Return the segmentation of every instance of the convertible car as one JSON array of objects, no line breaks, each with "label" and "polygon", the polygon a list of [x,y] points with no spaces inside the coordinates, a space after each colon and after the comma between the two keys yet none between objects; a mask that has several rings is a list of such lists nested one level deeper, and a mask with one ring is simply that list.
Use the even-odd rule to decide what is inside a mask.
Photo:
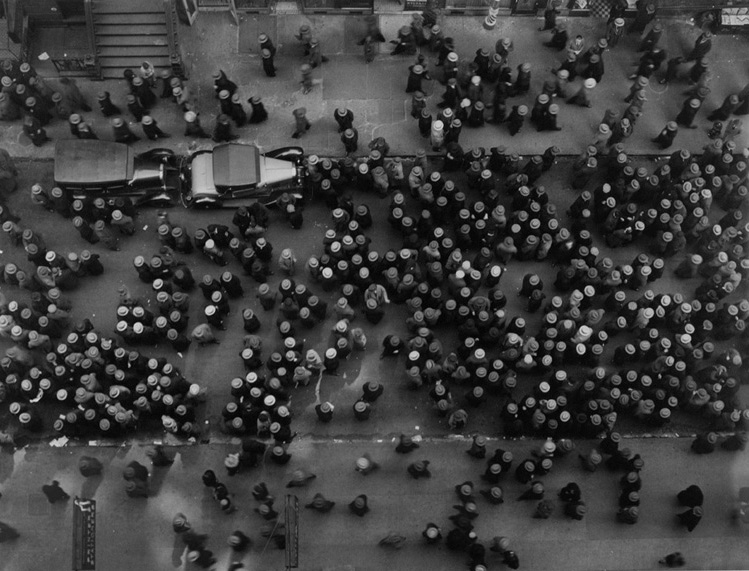
[{"label": "convertible car", "polygon": [[57,186],[70,193],[73,198],[98,198],[112,199],[122,196],[129,196],[138,204],[175,204],[180,202],[186,207],[232,207],[247,206],[257,201],[265,205],[273,204],[282,193],[286,192],[302,199],[307,169],[303,166],[303,150],[299,147],[284,147],[262,155],[256,146],[243,144],[223,144],[209,150],[202,150],[185,157],[176,156],[170,149],[153,149],[138,155],[127,145],[108,141],[75,139],[57,142],[55,153],[54,177]]},{"label": "convertible car", "polygon": [[249,205],[257,201],[265,205],[273,204],[282,193],[289,193],[303,199],[306,169],[303,164],[303,150],[299,147],[286,147],[262,154],[255,145],[233,144],[218,145],[211,150],[201,150],[184,159],[181,168],[181,198],[186,207],[236,207]]},{"label": "convertible car", "polygon": [[173,151],[166,149],[154,149],[138,155],[128,146],[124,144],[99,140],[75,140],[57,141],[55,152],[54,177],[56,185],[68,192],[75,198],[94,198],[101,197],[109,199],[125,196],[131,197],[137,205],[152,202],[175,203],[178,197],[179,177],[178,162]]}]

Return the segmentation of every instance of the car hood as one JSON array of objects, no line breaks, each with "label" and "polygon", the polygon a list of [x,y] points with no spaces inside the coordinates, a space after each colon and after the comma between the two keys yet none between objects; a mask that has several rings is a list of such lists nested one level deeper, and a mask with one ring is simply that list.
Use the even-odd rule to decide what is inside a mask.
[{"label": "car hood", "polygon": [[261,171],[263,184],[267,184],[271,185],[292,180],[297,176],[297,169],[295,164],[287,160],[283,160],[261,156]]},{"label": "car hood", "polygon": [[211,153],[202,153],[193,157],[191,161],[191,168],[192,190],[194,195],[201,194],[217,194],[217,190],[214,182],[213,159]]}]

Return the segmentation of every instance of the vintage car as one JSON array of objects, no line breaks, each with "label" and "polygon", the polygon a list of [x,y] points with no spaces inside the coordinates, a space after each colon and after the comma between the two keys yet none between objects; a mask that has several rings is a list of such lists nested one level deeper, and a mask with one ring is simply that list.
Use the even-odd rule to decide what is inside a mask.
[{"label": "vintage car", "polygon": [[123,196],[131,197],[136,204],[155,203],[177,203],[179,194],[179,180],[178,161],[173,151],[166,149],[153,149],[137,155],[128,145],[109,141],[68,139],[57,142],[55,150],[54,177],[56,185],[71,194],[73,198],[99,198],[112,199]]},{"label": "vintage car", "polygon": [[289,193],[304,199],[303,193],[306,180],[306,169],[303,163],[303,150],[299,147],[285,147],[263,154],[253,145],[231,143],[219,145],[210,150],[200,150],[183,159],[180,173],[182,202],[187,207],[236,207],[249,205],[256,201],[266,205],[272,205],[282,193]]}]

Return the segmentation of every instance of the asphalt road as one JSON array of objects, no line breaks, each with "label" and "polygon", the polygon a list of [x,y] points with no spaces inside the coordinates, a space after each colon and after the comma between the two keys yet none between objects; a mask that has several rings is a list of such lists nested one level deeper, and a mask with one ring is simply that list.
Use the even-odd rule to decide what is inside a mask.
[{"label": "asphalt road", "polygon": [[[259,535],[262,519],[252,511],[251,485],[265,479],[280,504],[291,471],[301,466],[319,475],[311,486],[298,492],[302,504],[319,490],[338,504],[328,516],[301,511],[300,569],[334,571],[398,569],[449,570],[465,568],[465,556],[421,544],[420,532],[430,519],[449,530],[447,518],[455,501],[453,486],[469,478],[477,483],[484,466],[462,454],[467,445],[433,414],[426,393],[405,391],[400,361],[378,360],[380,339],[390,332],[404,333],[402,310],[391,305],[379,326],[366,325],[369,350],[344,364],[340,377],[326,377],[320,386],[295,390],[291,405],[299,437],[291,444],[292,460],[284,469],[268,464],[226,481],[240,510],[232,516],[224,516],[198,480],[204,468],[219,469],[226,453],[235,448],[214,427],[229,394],[229,379],[241,373],[241,307],[258,307],[250,278],[242,278],[248,293],[233,306],[219,346],[192,348],[182,357],[165,347],[143,348],[150,354],[166,356],[193,380],[210,388],[204,411],[208,444],[180,447],[175,465],[154,475],[152,499],[136,500],[125,497],[120,471],[131,459],[145,460],[142,442],[161,439],[161,432],[142,434],[138,442],[109,447],[49,449],[43,443],[0,455],[0,519],[18,528],[23,537],[15,543],[0,544],[0,570],[64,569],[70,565],[71,506],[50,506],[38,490],[53,477],[69,492],[98,500],[98,569],[114,570],[185,568],[183,553],[169,526],[176,510],[187,514],[197,530],[211,533],[209,544],[224,567],[230,556],[224,540],[233,529],[243,529],[255,542],[246,558],[247,568],[283,569],[283,554],[265,545]],[[637,526],[615,524],[618,473],[583,474],[573,456],[560,461],[544,480],[550,496],[570,480],[579,482],[590,511],[582,522],[567,521],[559,510],[548,521],[531,520],[532,504],[513,500],[523,488],[512,480],[505,485],[509,501],[495,508],[480,500],[477,530],[483,543],[498,535],[509,536],[524,569],[653,569],[666,552],[682,550],[691,569],[749,569],[746,529],[732,525],[729,514],[739,489],[749,483],[747,455],[715,454],[706,458],[690,455],[688,438],[637,438],[643,428],[623,418],[620,429],[632,437],[625,443],[645,458],[642,516]],[[336,17],[243,18],[239,28],[228,30],[221,14],[203,14],[194,28],[182,31],[204,122],[210,123],[216,108],[209,79],[218,62],[239,85],[243,97],[262,94],[272,114],[268,124],[243,130],[241,140],[271,148],[291,143],[291,108],[306,105],[315,126],[302,141],[307,151],[336,156],[341,148],[332,120],[333,110],[343,102],[354,110],[363,144],[373,136],[386,136],[394,150],[408,155],[425,144],[407,114],[409,97],[403,91],[410,57],[379,56],[375,64],[365,68],[352,41],[357,32],[348,19],[343,35]],[[624,108],[637,38],[631,37],[607,54],[607,76],[597,90],[592,110],[562,105],[564,132],[539,136],[529,128],[510,140],[503,128],[464,129],[464,147],[504,144],[521,153],[538,152],[555,143],[575,154],[589,142],[607,107]],[[125,283],[136,296],[150,297],[149,287],[138,281],[131,264],[133,256],[157,252],[156,209],[143,209],[135,236],[123,240],[122,252],[102,252],[106,274],[70,292],[76,320],[88,316],[104,333],[113,331],[118,286]],[[534,68],[534,89],[538,91],[558,56],[539,45],[547,36],[536,32],[538,18],[506,18],[491,33],[482,29],[479,18],[450,17],[443,29],[458,39],[461,58],[472,58],[477,46],[492,47],[498,37],[512,37],[516,45],[512,66],[528,59]],[[58,252],[77,251],[87,247],[65,220],[31,206],[27,192],[34,181],[52,187],[51,162],[22,163],[21,190],[9,200],[26,225],[41,233]],[[705,110],[719,106],[725,94],[746,84],[746,38],[719,35],[710,61],[715,75]],[[680,109],[686,82],[668,87],[651,86],[647,111],[627,145],[638,154],[654,151],[650,140]],[[314,204],[307,208],[303,230],[290,231],[275,213],[268,237],[277,252],[291,245],[300,262],[318,251],[331,217],[324,207]],[[301,23],[311,22],[332,60],[318,73],[312,94],[301,95],[296,74],[300,59],[292,35]],[[701,485],[706,493],[705,518],[691,535],[674,524],[674,493],[692,482]],[[417,457],[432,461],[433,479],[415,482],[406,477],[405,465],[413,459],[394,455],[392,437],[402,432],[426,437]],[[550,285],[556,270],[548,265],[513,261],[502,279],[510,315],[525,313],[515,293],[525,272],[535,271]],[[259,30],[269,31],[280,47],[279,76],[271,81],[261,76],[252,46]],[[386,390],[369,422],[356,422],[349,411],[365,382],[373,377],[385,382]],[[353,200],[371,205],[374,214],[373,247],[380,251],[399,246],[385,220],[385,201],[355,193]],[[15,124],[1,130],[0,142],[16,156],[51,157],[52,145],[33,149]],[[575,194],[563,187],[570,167],[563,163],[542,181],[562,216]],[[169,217],[193,231],[212,222],[229,222],[232,212],[189,212],[174,207]],[[672,55],[686,50],[698,34],[688,22],[670,22],[664,44]],[[502,434],[492,403],[471,417],[465,433]],[[98,456],[106,465],[104,479],[83,482],[75,467],[79,453]],[[160,101],[154,115],[166,131],[178,134],[184,127],[175,107]],[[117,102],[125,97],[122,82],[79,82],[92,101],[100,90],[109,89]],[[693,291],[698,282],[674,280],[668,270],[653,286],[655,292]],[[317,423],[311,408],[319,398],[336,403],[336,418],[329,426]],[[363,520],[350,515],[344,507],[358,493],[368,493],[373,511]],[[357,456],[366,450],[383,468],[366,478],[352,470]],[[617,263],[630,263],[647,243],[608,252],[597,234],[596,244]],[[674,146],[697,151],[707,142],[703,132],[682,130]],[[669,428],[669,433],[688,434],[703,428],[700,419],[679,414]],[[602,32],[603,21],[574,19],[572,29],[592,41]],[[375,545],[391,531],[407,537],[403,550],[391,553]],[[197,277],[222,271],[195,253],[186,260]],[[326,347],[331,319],[307,335],[307,346]],[[274,312],[261,316],[268,348],[277,346]],[[409,16],[382,16],[382,30],[390,38]],[[538,442],[510,441],[501,445],[523,458]],[[2,236],[0,259],[27,262]],[[90,114],[99,134],[109,139],[109,128],[98,113]],[[58,122],[48,129],[54,140],[67,137],[67,126]],[[194,145],[177,135],[169,143],[183,153]],[[436,82],[427,88],[433,110],[442,89]],[[517,392],[523,395],[539,378],[523,378]],[[194,295],[191,319],[195,324],[203,300]],[[528,332],[538,327],[540,315],[528,316]],[[448,345],[454,334],[446,329],[439,332]],[[580,440],[578,450],[587,451],[592,443]],[[490,569],[504,568],[491,556]],[[143,150],[152,144],[141,141],[135,148]]]},{"label": "asphalt road", "polygon": [[[321,437],[369,437],[413,432],[436,437],[448,431],[446,421],[436,416],[425,390],[415,392],[407,389],[401,360],[379,358],[381,339],[390,332],[406,337],[404,306],[389,305],[384,319],[376,326],[358,318],[369,339],[365,353],[356,353],[342,366],[340,376],[324,375],[320,383],[294,390],[291,405],[294,416],[294,431]],[[108,335],[114,331],[119,285],[126,285],[133,295],[154,304],[156,298],[148,285],[139,281],[131,261],[141,254],[148,259],[160,246],[156,232],[156,208],[143,208],[137,218],[137,234],[121,239],[121,251],[109,252],[98,244],[92,247],[75,232],[70,221],[31,205],[28,190],[35,181],[49,189],[52,185],[51,162],[20,163],[22,174],[17,191],[9,203],[22,217],[21,223],[39,232],[57,252],[80,251],[88,247],[100,253],[106,270],[102,276],[82,279],[80,287],[67,293],[73,303],[73,320],[89,317],[98,329]],[[221,344],[200,348],[195,344],[181,356],[164,343],[156,347],[138,347],[148,354],[162,355],[181,368],[188,379],[207,387],[210,395],[204,409],[205,427],[204,440],[224,437],[216,431],[221,411],[230,398],[229,383],[234,376],[245,376],[240,355],[243,335],[241,309],[251,306],[263,322],[264,356],[282,345],[275,325],[278,311],[264,312],[255,297],[256,284],[247,276],[241,276],[246,295],[240,300],[232,301],[226,332],[218,332]],[[274,263],[284,246],[292,248],[298,260],[297,278],[333,305],[339,293],[326,294],[304,277],[304,263],[310,255],[322,253],[322,238],[332,219],[325,206],[313,201],[305,211],[305,224],[300,231],[291,230],[274,211],[267,236],[274,249]],[[537,272],[542,278],[549,298],[556,293],[552,285],[557,270],[548,263],[512,261],[500,282],[508,299],[507,316],[525,316],[529,334],[539,329],[542,313],[528,314],[516,293],[526,272]],[[368,204],[373,214],[372,247],[382,253],[401,244],[386,221],[388,200],[353,192],[354,202]],[[565,211],[576,195],[563,182],[569,180],[569,161],[563,160],[538,182],[546,186],[552,201],[556,204],[562,221],[566,220]],[[231,225],[232,210],[188,211],[176,206],[168,210],[170,219],[192,231],[215,222]],[[379,379],[387,389],[368,422],[355,421],[351,408],[361,394],[362,385],[371,379]],[[466,431],[501,435],[497,396],[472,414]],[[688,300],[700,280],[676,280],[669,270],[683,258],[676,256],[669,263],[663,277],[650,285],[656,293],[683,292]],[[207,272],[217,277],[224,268],[241,275],[241,268],[234,259],[226,268],[217,267],[201,254],[195,253],[183,258],[198,281]],[[608,249],[599,235],[594,237],[602,256],[610,256],[616,265],[629,263],[648,245],[644,242],[615,250]],[[331,315],[325,322],[306,332],[306,348],[316,348],[321,355],[327,347],[335,320]],[[678,413],[671,425],[658,432],[689,434],[705,427],[702,418]],[[317,422],[313,409],[319,398],[336,404],[335,421],[327,425]],[[190,327],[202,321],[203,298],[198,289],[191,293]],[[0,239],[4,260],[27,264],[22,249],[10,246],[4,236]],[[516,396],[524,395],[542,378],[537,375],[522,375]],[[455,347],[456,337],[448,326],[437,329],[445,348]],[[626,433],[642,433],[644,428],[622,416],[619,429]],[[608,344],[607,354],[631,336],[619,335]],[[27,294],[14,287],[5,294],[25,299]],[[278,271],[270,279],[271,288],[276,288],[282,277]],[[58,412],[48,409],[48,430]],[[637,299],[641,293],[629,291],[626,299]],[[572,374],[585,374],[582,369],[570,368]],[[462,175],[452,176],[460,188]],[[1,340],[0,350],[9,347],[8,341]],[[479,199],[469,192],[468,201]],[[0,419],[7,418],[7,411],[1,411]],[[644,161],[652,170],[653,162]]]}]

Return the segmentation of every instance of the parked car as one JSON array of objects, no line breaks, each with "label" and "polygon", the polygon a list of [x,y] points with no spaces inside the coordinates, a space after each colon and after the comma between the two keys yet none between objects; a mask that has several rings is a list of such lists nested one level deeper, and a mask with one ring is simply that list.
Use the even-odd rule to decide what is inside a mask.
[{"label": "parked car", "polygon": [[54,177],[56,185],[68,192],[76,199],[103,197],[108,200],[123,196],[131,197],[137,205],[153,202],[176,204],[179,196],[179,181],[178,160],[173,151],[166,149],[153,149],[137,155],[128,145],[109,141],[68,139],[56,142],[55,151]]},{"label": "parked car", "polygon": [[258,201],[265,205],[273,204],[283,192],[293,194],[298,198],[303,198],[306,179],[306,168],[303,164],[303,150],[299,147],[285,147],[263,154],[254,145],[230,143],[219,145],[210,150],[200,150],[183,159],[180,173],[181,185],[180,193],[185,207],[233,207],[246,206]]}]

